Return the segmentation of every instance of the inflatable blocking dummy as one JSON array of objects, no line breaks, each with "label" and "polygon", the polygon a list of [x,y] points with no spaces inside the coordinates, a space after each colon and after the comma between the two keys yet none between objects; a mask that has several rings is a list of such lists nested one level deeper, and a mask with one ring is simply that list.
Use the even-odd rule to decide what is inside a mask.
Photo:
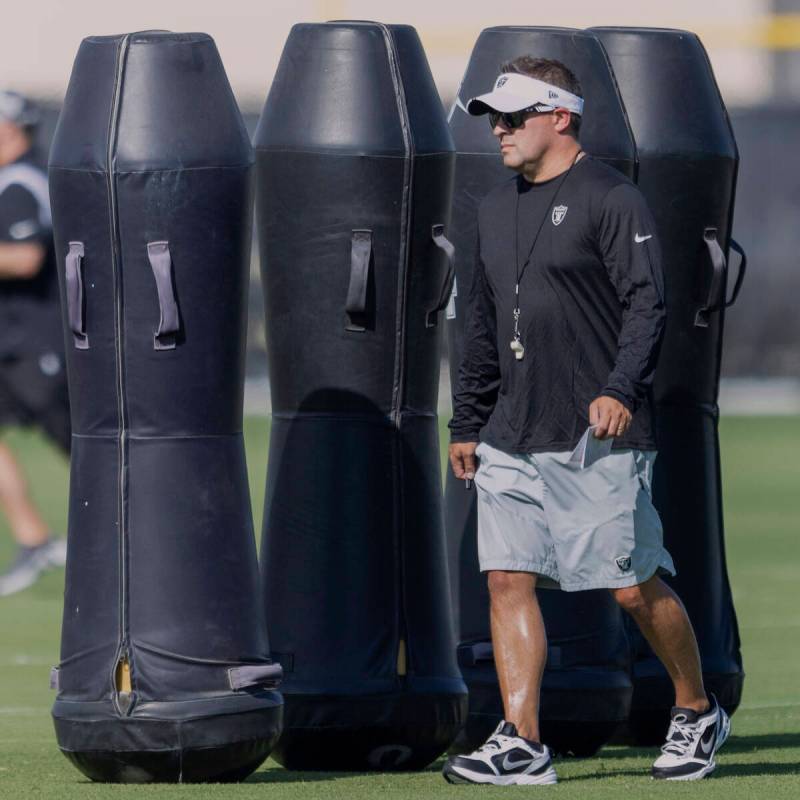
[{"label": "inflatable blocking dummy", "polygon": [[[730,300],[726,301],[728,246],[742,254],[730,237],[739,156],[731,127],[704,48],[697,37],[689,32],[658,29],[598,28],[592,30],[605,45],[627,109],[639,157],[638,183],[655,218],[663,252],[667,305],[667,324],[654,384],[659,452],[654,471],[654,501],[663,522],[665,545],[674,559],[678,575],[669,581],[684,603],[697,633],[706,687],[730,713],[739,705],[743,681],[739,637],[725,563],[718,435],[718,396],[724,307],[736,298],[745,269],[742,257]],[[630,728],[635,740],[643,744],[662,742],[674,696],[672,682],[634,626],[634,695]]]},{"label": "inflatable blocking dummy", "polygon": [[53,712],[59,747],[91,779],[113,781],[234,781],[247,775],[265,759],[280,731],[282,704],[275,687],[281,668],[270,662],[258,589],[258,574],[242,436],[245,306],[252,209],[252,149],[213,41],[205,34],[142,33],[84,39],[78,53],[50,155],[50,187],[64,313],[73,435],[70,490],[69,543],[60,666],[52,674],[58,693]]},{"label": "inflatable blocking dummy", "polygon": [[[456,253],[456,290],[451,309],[455,316],[447,322],[451,381],[456,388],[462,351],[465,305],[472,279],[477,233],[477,205],[489,190],[513,175],[504,165],[486,117],[471,117],[464,109],[469,99],[490,89],[503,64],[521,55],[558,59],[573,69],[582,85],[586,102],[580,141],[587,152],[635,178],[636,154],[625,112],[603,49],[592,35],[567,28],[501,27],[483,30],[475,46],[449,120],[457,151],[452,230]],[[543,589],[537,592],[548,635],[548,657],[541,695],[542,738],[555,750],[588,756],[609,740],[619,723],[628,717],[631,694],[628,647],[621,612],[606,590],[570,593]],[[485,575],[479,573],[476,534],[476,494],[448,471],[446,494],[446,518],[453,603],[455,611],[459,662],[470,692],[468,721],[456,749],[470,750],[482,743],[504,714],[493,660],[489,624],[489,601]]]},{"label": "inflatable blocking dummy", "polygon": [[262,547],[265,605],[274,657],[284,666],[285,722],[274,756],[289,768],[387,769],[423,767],[447,749],[463,723],[467,692],[457,669],[447,582],[436,405],[443,316],[452,283],[452,247],[447,239],[454,153],[444,113],[415,30],[362,21],[296,25],[291,31],[257,129],[257,207],[273,411]]}]

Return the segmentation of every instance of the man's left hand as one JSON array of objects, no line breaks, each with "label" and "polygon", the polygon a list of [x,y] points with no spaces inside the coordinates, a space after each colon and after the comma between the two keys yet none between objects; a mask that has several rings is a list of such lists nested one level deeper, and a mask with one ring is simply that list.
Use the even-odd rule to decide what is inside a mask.
[{"label": "man's left hand", "polygon": [[632,418],[631,412],[620,402],[614,398],[606,396],[600,396],[591,403],[589,409],[589,420],[591,425],[595,425],[594,436],[599,439],[622,436],[629,428]]}]

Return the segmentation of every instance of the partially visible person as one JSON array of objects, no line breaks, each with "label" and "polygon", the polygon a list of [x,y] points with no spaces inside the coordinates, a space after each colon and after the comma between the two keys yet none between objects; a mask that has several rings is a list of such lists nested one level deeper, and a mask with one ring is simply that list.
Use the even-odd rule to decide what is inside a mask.
[{"label": "partially visible person", "polygon": [[4,443],[0,442],[0,507],[8,520],[12,534],[18,545],[18,552],[10,569],[0,577],[0,596],[6,596],[22,590],[33,584],[42,572],[52,567],[63,566],[66,558],[66,541],[51,535],[48,526],[31,499],[25,478],[12,452]]},{"label": "partially visible person", "polygon": [[[59,297],[46,172],[37,161],[33,144],[41,113],[33,103],[13,91],[0,91],[0,425],[38,426],[65,454],[69,452],[71,435]],[[10,448],[0,443],[0,507],[7,518],[19,551],[10,566],[0,577],[0,597],[31,586],[45,569],[65,564],[66,549],[64,541],[53,536],[30,497],[25,478]]]}]

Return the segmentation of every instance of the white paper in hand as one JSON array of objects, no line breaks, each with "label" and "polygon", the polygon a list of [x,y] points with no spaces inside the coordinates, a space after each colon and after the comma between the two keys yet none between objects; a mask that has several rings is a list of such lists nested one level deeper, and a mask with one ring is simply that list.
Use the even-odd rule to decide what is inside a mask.
[{"label": "white paper in hand", "polygon": [[589,467],[598,460],[610,454],[613,442],[613,438],[609,437],[603,440],[599,439],[594,436],[595,425],[588,427],[570,456],[569,463],[577,465],[582,469]]}]

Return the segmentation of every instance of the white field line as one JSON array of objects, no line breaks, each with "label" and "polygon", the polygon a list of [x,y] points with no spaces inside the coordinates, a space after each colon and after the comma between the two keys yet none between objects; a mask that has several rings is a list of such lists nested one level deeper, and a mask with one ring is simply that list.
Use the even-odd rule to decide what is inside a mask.
[{"label": "white field line", "polygon": [[0,715],[15,716],[37,716],[43,714],[49,714],[50,710],[50,706],[43,706],[41,707],[0,707]]},{"label": "white field line", "polygon": [[739,625],[739,631],[758,631],[767,629],[771,630],[780,629],[789,629],[800,628],[800,621],[796,622],[772,623],[768,622],[756,624]]},{"label": "white field line", "polygon": [[793,708],[800,708],[800,699],[793,699],[783,703],[743,703],[739,706],[739,710],[743,710],[747,711],[752,710],[777,710]]},{"label": "white field line", "polygon": [[0,666],[6,667],[15,666],[52,666],[58,663],[58,659],[56,656],[55,660],[40,656],[32,656],[24,654],[14,654],[0,659]]}]

